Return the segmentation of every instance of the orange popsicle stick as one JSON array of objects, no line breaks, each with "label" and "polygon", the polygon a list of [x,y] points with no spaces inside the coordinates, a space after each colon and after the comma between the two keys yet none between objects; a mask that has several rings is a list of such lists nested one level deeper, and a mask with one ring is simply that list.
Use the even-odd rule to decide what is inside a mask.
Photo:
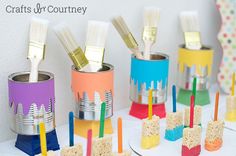
[{"label": "orange popsicle stick", "polygon": [[118,153],[123,153],[123,139],[122,136],[123,138],[122,133],[122,118],[118,118]]},{"label": "orange popsicle stick", "polygon": [[219,92],[217,92],[215,98],[215,104],[214,117],[214,121],[217,121],[218,119],[218,112],[219,98]]}]

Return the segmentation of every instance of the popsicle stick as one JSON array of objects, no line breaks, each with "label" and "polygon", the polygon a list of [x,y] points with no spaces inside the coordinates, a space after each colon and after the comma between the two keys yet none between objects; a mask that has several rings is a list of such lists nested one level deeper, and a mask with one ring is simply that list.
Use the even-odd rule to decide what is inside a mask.
[{"label": "popsicle stick", "polygon": [[104,130],[105,116],[105,112],[106,104],[104,101],[101,105],[101,109],[100,120],[100,125],[99,134],[99,138],[105,137],[104,136]]},{"label": "popsicle stick", "polygon": [[219,98],[219,92],[217,92],[215,98],[215,104],[214,117],[214,121],[217,121],[218,119],[218,112]]},{"label": "popsicle stick", "polygon": [[194,97],[192,94],[191,98],[190,111],[190,128],[193,128],[194,116]]},{"label": "popsicle stick", "polygon": [[47,151],[46,136],[45,127],[44,123],[40,123],[39,126],[40,136],[40,140],[41,154],[43,156],[47,156]]},{"label": "popsicle stick", "polygon": [[74,117],[73,112],[69,112],[69,146],[74,146]]},{"label": "popsicle stick", "polygon": [[194,97],[195,99],[196,97],[196,92],[197,78],[195,76],[193,81],[192,88],[192,94]]},{"label": "popsicle stick", "polygon": [[122,126],[122,118],[118,118],[118,153],[123,153],[123,141]]},{"label": "popsicle stick", "polygon": [[232,78],[232,82],[231,95],[234,96],[235,92],[235,73],[233,73]]},{"label": "popsicle stick", "polygon": [[173,107],[173,112],[176,112],[177,108],[176,110],[176,87],[174,84],[172,87],[172,93]]},{"label": "popsicle stick", "polygon": [[89,129],[87,133],[87,151],[86,156],[93,156],[91,155],[92,153],[92,129]]},{"label": "popsicle stick", "polygon": [[153,113],[152,110],[152,89],[149,90],[148,99],[148,119],[151,120],[152,118]]}]

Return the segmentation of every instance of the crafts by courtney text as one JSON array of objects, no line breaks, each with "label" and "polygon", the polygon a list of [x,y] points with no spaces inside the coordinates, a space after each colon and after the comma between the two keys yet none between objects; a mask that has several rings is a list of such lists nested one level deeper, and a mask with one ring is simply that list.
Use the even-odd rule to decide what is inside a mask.
[{"label": "crafts by courtney text", "polygon": [[9,4],[5,6],[5,12],[9,14],[32,14],[30,13],[36,14],[49,13],[56,14],[54,13],[69,14],[78,14],[85,15],[85,14],[87,11],[88,7],[86,6],[68,6],[70,5],[63,6],[47,5],[43,5],[40,3],[38,3],[34,5],[36,6],[29,6],[22,4],[17,6],[11,5]]}]

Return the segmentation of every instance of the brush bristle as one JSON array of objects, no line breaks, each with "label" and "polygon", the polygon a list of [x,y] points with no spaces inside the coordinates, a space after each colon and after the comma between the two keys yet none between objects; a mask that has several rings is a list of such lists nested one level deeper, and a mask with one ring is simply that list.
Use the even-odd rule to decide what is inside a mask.
[{"label": "brush bristle", "polygon": [[35,42],[37,42],[41,44],[45,44],[47,35],[48,23],[50,22],[47,20],[36,18],[32,18],[30,26],[30,41]]},{"label": "brush bristle", "polygon": [[155,7],[145,7],[144,10],[144,26],[151,27],[157,27],[160,17],[160,9]]},{"label": "brush bristle", "polygon": [[184,33],[185,32],[200,32],[199,20],[198,16],[198,12],[196,11],[187,11],[185,12],[181,12],[180,17],[181,25]]},{"label": "brush bristle", "polygon": [[108,32],[109,27],[109,23],[105,22],[95,21],[89,21],[88,24],[87,35],[86,42],[86,46],[104,47],[105,47],[105,44]]},{"label": "brush bristle", "polygon": [[54,30],[58,38],[63,45],[66,50],[68,53],[72,52],[78,48],[79,46],[76,41],[70,30],[66,24],[62,23],[63,24],[60,24],[55,27],[54,26]]},{"label": "brush bristle", "polygon": [[124,20],[121,16],[118,16],[114,18],[113,17],[112,22],[114,26],[121,36],[124,36],[129,34],[130,32],[130,31]]}]

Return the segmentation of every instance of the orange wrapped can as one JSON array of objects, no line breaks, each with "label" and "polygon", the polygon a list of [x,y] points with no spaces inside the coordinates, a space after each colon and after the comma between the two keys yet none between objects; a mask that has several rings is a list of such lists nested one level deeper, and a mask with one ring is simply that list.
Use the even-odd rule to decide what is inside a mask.
[{"label": "orange wrapped can", "polygon": [[110,118],[113,114],[113,98],[114,88],[113,81],[114,69],[112,65],[104,63],[102,69],[97,72],[88,72],[80,71],[76,70],[74,66],[72,68],[72,89],[75,99],[76,102],[75,107],[75,117],[76,117],[83,120],[94,120],[98,121],[100,118],[101,103],[106,101],[106,113],[105,117]]}]

